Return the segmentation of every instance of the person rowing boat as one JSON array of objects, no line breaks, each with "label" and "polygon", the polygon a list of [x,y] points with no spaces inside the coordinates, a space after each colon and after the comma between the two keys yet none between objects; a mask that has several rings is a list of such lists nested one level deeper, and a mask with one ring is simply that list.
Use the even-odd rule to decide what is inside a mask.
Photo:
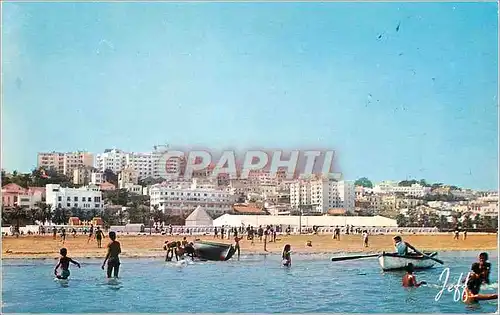
[{"label": "person rowing boat", "polygon": [[[410,244],[409,243],[402,240],[401,236],[395,236],[393,239],[396,252],[399,256],[405,256],[409,254],[407,249],[411,249],[415,254],[419,254],[419,251],[416,249]],[[409,253],[412,254],[414,253]]]}]

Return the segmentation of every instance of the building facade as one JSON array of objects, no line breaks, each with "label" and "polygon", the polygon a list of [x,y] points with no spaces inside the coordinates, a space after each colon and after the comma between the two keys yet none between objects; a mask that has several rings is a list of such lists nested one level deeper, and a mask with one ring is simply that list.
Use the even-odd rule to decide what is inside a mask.
[{"label": "building facade", "polygon": [[303,180],[294,182],[290,187],[290,203],[292,209],[299,209],[301,206],[309,208],[309,211],[317,213],[327,213],[329,209],[333,209],[344,208],[348,213],[353,213],[355,208],[355,190],[354,183],[349,181],[338,181],[330,179],[316,179],[314,180]]},{"label": "building facade", "polygon": [[152,209],[156,207],[165,213],[174,215],[178,215],[192,211],[198,206],[202,206],[208,213],[215,214],[222,214],[231,211],[233,205],[236,201],[235,197],[231,192],[215,189],[208,189],[198,188],[192,184],[188,186],[185,184],[175,186],[171,184],[159,184],[151,186],[149,191],[150,199],[150,204]]},{"label": "building facade", "polygon": [[58,208],[68,209],[77,208],[84,210],[101,210],[103,206],[102,194],[98,186],[91,185],[89,186],[77,188],[66,188],[56,184],[46,184],[46,203],[51,206],[52,211]]},{"label": "building facade", "polygon": [[71,152],[64,153],[60,152],[38,153],[37,162],[38,169],[39,168],[56,170],[59,173],[67,176],[72,179],[74,174],[74,170],[80,167],[89,167],[93,166],[94,162],[94,158],[92,153],[81,151]]}]

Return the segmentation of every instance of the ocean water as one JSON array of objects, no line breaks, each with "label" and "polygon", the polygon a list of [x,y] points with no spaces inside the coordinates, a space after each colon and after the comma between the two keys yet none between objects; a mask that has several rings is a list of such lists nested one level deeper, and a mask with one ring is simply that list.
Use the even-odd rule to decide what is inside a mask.
[{"label": "ocean water", "polygon": [[[79,260],[83,267],[70,266],[71,276],[67,283],[54,280],[53,270],[56,260],[3,260],[3,283],[2,312],[37,313],[90,313],[125,312],[154,313],[221,312],[242,313],[253,312],[276,313],[314,313],[318,312],[339,313],[487,313],[497,312],[498,301],[484,301],[475,306],[468,306],[454,300],[454,293],[445,291],[437,302],[435,298],[442,287],[439,277],[445,267],[450,267],[450,283],[456,283],[462,272],[465,276],[479,252],[446,252],[439,255],[446,265],[423,271],[416,271],[417,280],[426,281],[430,284],[419,288],[407,289],[401,287],[402,272],[382,272],[375,258],[338,262],[330,262],[331,255],[292,255],[293,264],[291,268],[282,267],[279,255],[242,255],[239,261],[235,258],[225,262],[165,263],[162,258],[134,259],[123,259],[118,282],[108,282],[100,268],[102,260]],[[496,293],[498,288],[496,254],[492,252],[490,256],[493,271],[491,275],[492,284],[483,289],[485,293]]]}]

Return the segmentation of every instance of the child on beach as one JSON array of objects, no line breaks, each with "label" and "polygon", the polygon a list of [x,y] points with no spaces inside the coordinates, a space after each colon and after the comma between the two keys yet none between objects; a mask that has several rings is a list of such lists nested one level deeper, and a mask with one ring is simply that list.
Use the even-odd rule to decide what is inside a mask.
[{"label": "child on beach", "polygon": [[287,267],[290,267],[291,265],[291,245],[287,244],[286,244],[283,249],[282,256],[282,264]]},{"label": "child on beach", "polygon": [[112,231],[108,233],[111,241],[107,246],[108,250],[107,254],[101,268],[104,270],[104,267],[107,261],[108,262],[107,271],[107,278],[111,278],[113,272],[114,278],[118,278],[120,262],[119,257],[120,252],[121,254],[121,247],[120,243],[116,239],[116,233]]},{"label": "child on beach", "polygon": [[427,283],[424,281],[420,282],[417,282],[416,278],[413,274],[414,270],[414,267],[412,263],[409,263],[406,268],[407,273],[403,276],[402,283],[403,283],[403,287],[418,287]]},{"label": "child on beach", "polygon": [[[59,261],[54,270],[54,272],[55,276],[59,279],[66,279],[70,276],[69,265],[71,263],[77,265],[79,269],[81,267],[79,263],[75,261],[68,257],[67,256],[67,249],[65,248],[61,248],[60,251],[60,255],[62,256]],[[60,266],[62,270],[61,275],[58,275],[57,270]]]}]

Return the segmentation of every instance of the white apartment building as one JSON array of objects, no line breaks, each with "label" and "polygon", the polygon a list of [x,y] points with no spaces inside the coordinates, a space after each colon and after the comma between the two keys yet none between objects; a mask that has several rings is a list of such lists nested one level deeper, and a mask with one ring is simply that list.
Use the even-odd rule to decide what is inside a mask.
[{"label": "white apartment building", "polygon": [[401,193],[407,196],[416,197],[423,197],[431,192],[431,187],[425,187],[417,183],[410,186],[398,186],[398,183],[389,181],[385,181],[378,184],[373,188],[373,192],[376,193],[384,194]]},{"label": "white apartment building", "polygon": [[73,171],[80,167],[89,167],[93,166],[94,160],[93,154],[86,152],[80,151],[75,152],[69,152],[65,153],[59,152],[42,153],[38,153],[37,166],[46,169],[54,169],[59,173],[68,176],[69,178],[73,178]]},{"label": "white apartment building", "polygon": [[297,181],[290,186],[290,203],[292,209],[299,209],[299,205],[309,205],[312,207],[311,211],[321,213],[327,213],[328,210],[334,208],[343,208],[348,212],[354,212],[355,206],[355,192],[354,183],[350,181],[336,181],[332,179],[318,179],[314,180],[307,180]]},{"label": "white apartment building", "polygon": [[94,209],[101,210],[103,206],[102,194],[99,187],[93,185],[79,188],[64,188],[57,184],[46,184],[46,203],[51,206],[52,211],[58,208],[70,209],[73,208],[79,208],[83,210],[90,210]]},{"label": "white apartment building", "polygon": [[103,184],[105,181],[105,177],[103,172],[94,172],[91,174],[91,178],[90,183],[93,185],[98,185],[96,186]]},{"label": "white apartment building", "polygon": [[124,189],[130,193],[140,195],[144,194],[143,193],[143,187],[140,185],[135,184],[131,183],[126,183],[119,189]]},{"label": "white apartment building", "polygon": [[154,177],[155,169],[157,162],[152,152],[146,153],[137,153],[133,152],[131,153],[127,153],[126,160],[125,164],[127,169],[131,169],[135,171],[138,179],[142,179],[150,177]]},{"label": "white apartment building", "polygon": [[150,188],[150,204],[152,208],[158,205],[158,209],[166,213],[177,215],[191,211],[198,206],[204,207],[207,212],[213,214],[222,214],[231,211],[233,205],[237,199],[231,192],[215,189],[196,189],[174,186],[165,183],[154,185]]},{"label": "white apartment building", "polygon": [[142,153],[138,152],[127,152],[117,149],[107,149],[104,153],[96,155],[95,167],[103,172],[107,169],[111,170],[116,174],[117,174],[126,168],[130,168],[134,170],[138,179],[144,179],[149,177],[158,178],[164,176],[164,171],[172,175],[167,177],[172,178],[176,177],[178,173],[182,173],[185,162],[184,158],[173,157],[166,162],[162,162],[162,156],[167,152],[168,148],[165,146],[156,146],[152,152],[146,152]]},{"label": "white apartment building", "polygon": [[102,172],[106,171],[106,169],[110,169],[112,171],[116,174],[122,170],[126,165],[127,157],[127,153],[121,150],[117,149],[107,149],[102,153],[96,155],[95,164],[95,168]]}]

